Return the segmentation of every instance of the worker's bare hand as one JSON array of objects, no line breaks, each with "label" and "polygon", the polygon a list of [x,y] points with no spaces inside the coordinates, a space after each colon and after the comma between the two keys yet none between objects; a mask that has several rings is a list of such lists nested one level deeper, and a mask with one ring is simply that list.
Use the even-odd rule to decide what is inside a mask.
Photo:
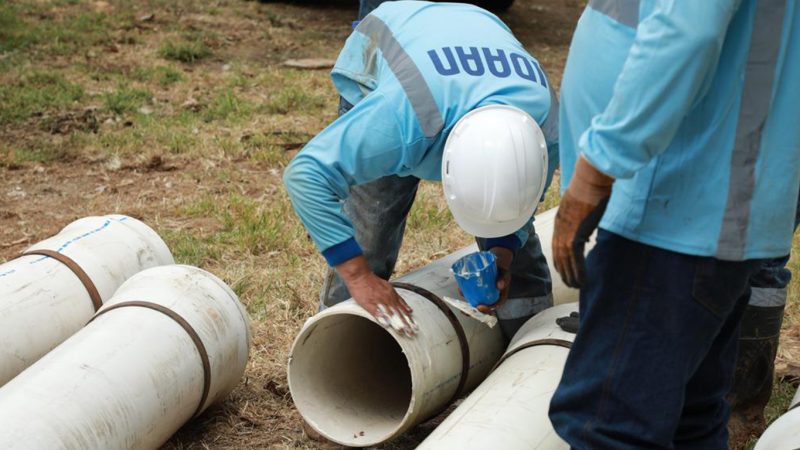
[{"label": "worker's bare hand", "polygon": [[342,276],[352,297],[359,305],[376,318],[379,323],[386,328],[392,328],[399,333],[411,337],[416,335],[418,328],[412,317],[412,310],[408,305],[397,293],[388,281],[382,279],[367,269],[365,257],[359,256],[339,265],[337,269]]},{"label": "worker's bare hand", "polygon": [[495,303],[491,305],[478,305],[476,309],[485,314],[490,314],[504,303],[507,299],[510,287],[511,277],[511,273],[510,269],[514,255],[512,251],[506,248],[500,247],[495,247],[489,250],[495,254],[498,274],[496,286],[500,293],[499,300]]}]

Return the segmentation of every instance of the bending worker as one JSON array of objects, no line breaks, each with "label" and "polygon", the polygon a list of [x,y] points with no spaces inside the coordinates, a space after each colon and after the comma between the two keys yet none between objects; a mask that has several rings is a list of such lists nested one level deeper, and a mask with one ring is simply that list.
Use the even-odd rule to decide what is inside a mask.
[{"label": "bending worker", "polygon": [[475,6],[398,0],[380,6],[359,23],[341,51],[331,75],[342,100],[341,115],[303,148],[285,170],[284,181],[296,212],[331,268],[321,295],[321,309],[351,297],[383,324],[411,336],[416,332],[411,310],[386,280],[392,275],[402,239],[406,219],[420,180],[442,180],[447,203],[458,225],[478,239],[479,247],[497,254],[502,305],[496,309],[502,328],[509,338],[526,319],[552,304],[550,274],[532,225],[532,216],[557,162],[557,102],[542,68],[497,17]]},{"label": "bending worker", "polygon": [[[766,258],[780,258],[790,253],[800,179],[800,56],[800,3],[794,0],[603,0],[592,0],[581,17],[572,42],[562,85],[562,182],[566,188],[557,217],[553,241],[554,264],[567,284],[580,287],[580,326],[550,408],[550,418],[558,434],[574,448],[680,448],[727,449],[727,424],[730,412],[725,398],[733,379],[740,322],[751,295],[751,280]],[[597,242],[583,265],[583,243],[599,222]]]}]

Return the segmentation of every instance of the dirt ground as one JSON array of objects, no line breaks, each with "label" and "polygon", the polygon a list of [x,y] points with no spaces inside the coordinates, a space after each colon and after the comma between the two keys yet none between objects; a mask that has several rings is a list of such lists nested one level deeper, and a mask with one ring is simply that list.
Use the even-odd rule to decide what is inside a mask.
[{"label": "dirt ground", "polygon": [[[0,260],[9,259],[33,243],[55,233],[72,220],[89,215],[124,213],[141,219],[162,234],[179,262],[198,265],[220,276],[234,288],[252,317],[253,346],[245,377],[226,402],[212,408],[177,432],[165,449],[325,448],[305,436],[288,390],[284,368],[292,338],[316,308],[317,294],[325,267],[290,208],[281,181],[282,169],[299,147],[336,116],[336,95],[325,71],[303,71],[281,65],[290,58],[334,58],[347,35],[356,13],[356,1],[323,2],[173,1],[137,1],[28,0],[0,7],[0,83],[14,90],[0,90],[0,103],[21,105],[16,111],[0,106]],[[533,55],[540,60],[557,88],[574,24],[585,2],[574,0],[519,0],[502,16]],[[411,216],[398,270],[400,274],[469,244],[469,237],[456,230],[435,185],[424,185]],[[791,306],[780,361],[781,375],[798,373],[800,332],[796,306]],[[431,424],[421,426],[387,448],[411,449],[433,429]],[[792,305],[797,305],[797,283],[792,287]],[[25,31],[35,26],[36,36]]]}]

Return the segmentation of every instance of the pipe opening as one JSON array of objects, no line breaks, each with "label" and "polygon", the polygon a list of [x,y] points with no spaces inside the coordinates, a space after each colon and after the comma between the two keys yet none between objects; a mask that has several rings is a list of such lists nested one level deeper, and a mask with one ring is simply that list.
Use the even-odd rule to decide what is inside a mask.
[{"label": "pipe opening", "polygon": [[354,315],[335,315],[323,318],[299,336],[290,361],[289,382],[294,402],[307,421],[332,440],[348,445],[359,446],[379,442],[391,435],[401,424],[410,406],[412,391],[411,374],[408,361],[399,344],[392,335],[377,324],[363,317]]}]

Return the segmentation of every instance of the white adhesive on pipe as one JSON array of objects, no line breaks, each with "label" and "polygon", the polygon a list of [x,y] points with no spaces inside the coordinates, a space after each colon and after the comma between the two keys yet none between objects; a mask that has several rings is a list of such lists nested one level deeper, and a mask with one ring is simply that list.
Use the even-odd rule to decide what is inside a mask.
[{"label": "white adhesive on pipe", "polygon": [[527,449],[554,450],[569,449],[568,445],[556,435],[548,417],[549,403],[560,380],[569,350],[563,343],[573,341],[575,335],[562,330],[555,322],[557,318],[568,316],[579,309],[576,303],[559,305],[541,312],[527,322],[514,337],[502,362],[481,385],[472,392],[434,431],[417,449],[453,450],[497,448],[507,450]]},{"label": "white adhesive on pipe", "polygon": [[800,449],[800,391],[799,389],[791,402],[789,411],[772,423],[762,435],[755,445],[754,450],[795,450]]},{"label": "white adhesive on pipe", "polygon": [[197,268],[173,265],[154,268],[141,272],[125,282],[89,324],[0,389],[0,449],[156,449],[194,415],[200,404],[204,386],[205,374],[199,351],[186,330],[173,319],[158,311],[137,306],[129,306],[112,309],[115,304],[130,301],[144,301],[163,306],[186,320],[199,337],[208,354],[210,363],[209,394],[201,409],[221,400],[233,389],[243,375],[247,359],[250,339],[247,315],[234,293],[218,278]]},{"label": "white adhesive on pipe", "polygon": [[[419,294],[405,289],[397,289],[398,294],[411,306],[419,331],[415,338],[409,338],[382,327],[352,299],[327,309],[307,321],[293,345],[288,368],[289,386],[296,406],[308,424],[328,439],[344,445],[361,447],[375,445],[397,436],[413,426],[438,413],[452,401],[462,375],[462,352],[457,334],[447,317],[436,305]],[[472,389],[483,380],[503,352],[503,340],[499,327],[491,328],[457,311],[456,316],[467,338],[470,362],[465,390]],[[468,251],[462,250],[397,280],[423,288],[439,296],[457,296],[456,286],[449,269],[452,263]]]},{"label": "white adhesive on pipe", "polygon": [[[76,275],[65,265],[47,256],[30,255],[16,258],[0,266],[0,387],[84,326],[95,312],[88,292]],[[102,300],[107,300],[126,279],[146,268],[173,263],[173,259],[166,245],[154,231],[138,220],[119,214],[97,217],[88,217],[72,222],[56,235],[32,246],[25,251],[47,249],[66,255],[78,264],[96,286]]]}]

